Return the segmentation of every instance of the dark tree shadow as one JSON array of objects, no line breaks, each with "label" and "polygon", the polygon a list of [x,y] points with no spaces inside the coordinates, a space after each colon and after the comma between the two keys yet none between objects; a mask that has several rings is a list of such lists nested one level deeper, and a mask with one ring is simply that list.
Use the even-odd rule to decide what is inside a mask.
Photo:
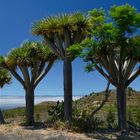
[{"label": "dark tree shadow", "polygon": [[110,129],[106,129],[102,130],[99,130],[95,131],[92,133],[87,133],[86,135],[90,138],[95,138],[101,140],[140,140],[140,132],[138,132],[136,133],[131,131],[121,132],[116,129],[108,130]]},{"label": "dark tree shadow", "polygon": [[34,125],[30,126],[29,127],[26,123],[22,123],[19,125],[23,126],[24,129],[36,130],[41,129],[45,129],[53,127],[51,126],[53,125],[49,122],[35,122]]}]

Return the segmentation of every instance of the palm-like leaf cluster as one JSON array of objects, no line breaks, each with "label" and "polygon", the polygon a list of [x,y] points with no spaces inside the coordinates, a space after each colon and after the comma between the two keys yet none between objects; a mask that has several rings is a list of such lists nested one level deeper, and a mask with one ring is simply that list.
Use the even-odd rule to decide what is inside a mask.
[{"label": "palm-like leaf cluster", "polygon": [[5,59],[5,63],[7,67],[15,69],[17,65],[18,66],[23,65],[31,67],[29,66],[31,66],[35,63],[39,61],[43,61],[47,62],[52,60],[52,61],[56,58],[55,56],[50,50],[47,46],[42,43],[27,41],[25,42],[18,48],[13,49],[7,56]]},{"label": "palm-like leaf cluster", "polygon": [[83,13],[77,12],[73,14],[66,14],[58,16],[53,16],[46,18],[43,19],[38,22],[37,22],[33,25],[32,32],[33,34],[37,35],[41,35],[46,36],[51,38],[51,36],[55,33],[59,34],[62,37],[64,37],[64,34],[65,30],[68,30],[71,34],[72,32],[71,36],[74,36],[74,32],[75,33],[79,31],[82,31],[84,33],[88,31],[89,27],[88,20],[87,22],[87,17],[82,14]]}]

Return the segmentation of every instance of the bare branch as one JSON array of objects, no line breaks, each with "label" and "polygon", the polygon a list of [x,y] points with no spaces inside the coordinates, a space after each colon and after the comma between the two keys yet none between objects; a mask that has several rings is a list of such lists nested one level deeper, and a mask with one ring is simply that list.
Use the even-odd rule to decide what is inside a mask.
[{"label": "bare branch", "polygon": [[31,84],[32,86],[34,82],[37,77],[39,69],[38,71],[39,68],[40,70],[39,63],[40,62],[36,62],[36,64],[35,62],[32,68],[31,75]]},{"label": "bare branch", "polygon": [[68,30],[66,29],[65,28],[64,35],[64,47],[65,51],[70,45],[70,42],[71,38]]},{"label": "bare branch", "polygon": [[108,59],[109,62],[109,66],[111,70],[112,75],[116,82],[117,82],[118,70],[118,69],[114,60],[114,55],[115,57],[114,53],[110,53],[108,56],[109,61]]},{"label": "bare branch", "polygon": [[133,72],[130,76],[126,83],[126,87],[127,86],[133,81],[140,75],[140,66],[136,69],[137,70]]},{"label": "bare branch", "polygon": [[61,57],[60,53],[59,53],[57,48],[53,42],[47,37],[45,37],[46,42],[49,48],[60,58],[61,58]]},{"label": "bare branch", "polygon": [[108,61],[106,57],[103,57],[103,59],[100,59],[100,62],[108,73],[109,73],[110,77],[112,77],[112,79],[113,79],[117,82],[115,75],[115,73],[113,73],[111,63],[110,65],[110,60]]},{"label": "bare branch", "polygon": [[97,65],[95,65],[95,67],[99,73],[103,75],[107,81],[108,81],[114,85],[115,87],[116,85],[116,84],[104,71]]},{"label": "bare branch", "polygon": [[38,84],[49,71],[51,68],[54,62],[53,60],[51,63],[50,61],[46,68],[35,81],[34,83],[34,87],[36,87]]},{"label": "bare branch", "polygon": [[60,38],[57,33],[54,35],[54,40],[57,45],[56,45],[58,50],[59,50],[60,55],[61,53],[61,58],[64,59],[65,53],[65,51],[63,47],[63,43],[61,39]]},{"label": "bare branch", "polygon": [[90,116],[92,117],[104,106],[108,99],[109,95],[111,91],[109,91],[110,82],[108,82],[105,92],[105,97],[103,101],[102,102],[99,107],[98,107],[92,112]]},{"label": "bare branch", "polygon": [[21,83],[24,88],[25,88],[25,82],[24,81],[17,72],[13,70],[8,68],[8,69],[15,78]]},{"label": "bare branch", "polygon": [[131,59],[131,61],[130,59],[127,65],[124,69],[124,81],[126,82],[130,76],[137,62],[136,61]]},{"label": "bare branch", "polygon": [[19,66],[20,69],[23,75],[25,84],[27,85],[25,86],[29,86],[30,84],[30,78],[28,68],[25,66]]},{"label": "bare branch", "polygon": [[45,63],[45,61],[41,61],[40,65],[39,66],[38,75],[40,75],[40,74],[44,68],[45,66],[46,61]]},{"label": "bare branch", "polygon": [[79,42],[83,39],[81,38],[85,38],[84,37],[82,33],[81,29],[75,33],[74,39],[73,43],[81,43]]}]

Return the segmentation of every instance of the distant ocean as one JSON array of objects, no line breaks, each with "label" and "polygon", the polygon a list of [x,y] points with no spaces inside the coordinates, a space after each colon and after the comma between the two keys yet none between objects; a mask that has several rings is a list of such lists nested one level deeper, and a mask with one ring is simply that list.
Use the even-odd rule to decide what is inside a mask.
[{"label": "distant ocean", "polygon": [[[9,109],[20,107],[24,107],[25,105],[25,97],[23,96],[0,96],[0,109],[4,110]],[[35,96],[35,105],[45,101],[59,101],[57,100],[61,101],[64,100],[63,96]],[[73,96],[73,100],[75,100],[80,98],[83,96]]]}]

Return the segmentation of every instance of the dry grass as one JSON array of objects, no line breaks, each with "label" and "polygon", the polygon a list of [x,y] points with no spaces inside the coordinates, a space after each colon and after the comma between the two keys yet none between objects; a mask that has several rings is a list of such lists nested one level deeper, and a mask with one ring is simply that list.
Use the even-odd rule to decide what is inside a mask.
[{"label": "dry grass", "polygon": [[31,138],[34,140],[39,139],[37,140],[46,139],[56,139],[60,137],[63,138],[61,137],[65,138],[65,137],[70,139],[70,138],[74,140],[95,140],[92,138],[90,138],[84,134],[68,132],[69,131],[55,130],[52,128],[44,128],[36,129],[32,127],[25,127],[18,124],[7,124],[5,125],[1,125],[0,128],[0,138],[3,137],[7,139],[5,140],[8,140],[14,138],[15,140],[18,139],[29,140]]}]

